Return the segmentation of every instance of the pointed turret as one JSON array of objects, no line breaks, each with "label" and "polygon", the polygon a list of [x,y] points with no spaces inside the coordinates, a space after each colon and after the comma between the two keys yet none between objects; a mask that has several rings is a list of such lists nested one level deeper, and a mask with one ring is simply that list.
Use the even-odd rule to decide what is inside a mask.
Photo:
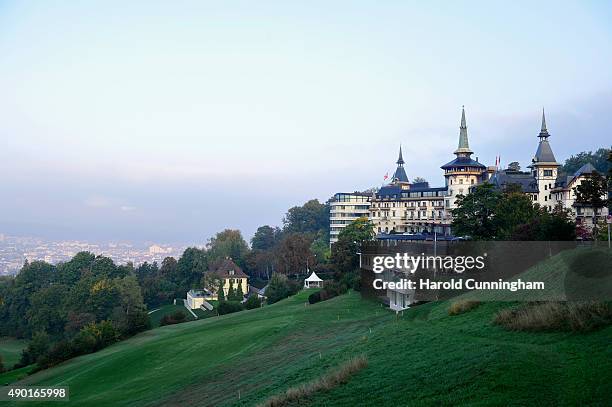
[{"label": "pointed turret", "polygon": [[538,146],[536,153],[532,161],[532,165],[543,164],[552,164],[558,166],[560,165],[557,163],[548,139],[550,135],[548,132],[546,123],[545,114],[544,108],[543,107],[542,114],[541,130],[538,136],[540,140]]},{"label": "pointed turret", "polygon": [[401,182],[408,183],[409,181],[407,175],[403,166],[405,162],[404,162],[403,158],[401,145],[400,144],[399,155],[397,162],[397,168],[393,176],[393,182]]},{"label": "pointed turret", "polygon": [[402,152],[402,148],[400,143],[399,155],[398,159],[396,163],[399,165],[403,165],[405,163],[403,159]]},{"label": "pointed turret", "polygon": [[541,140],[543,138],[547,138],[550,136],[547,130],[544,107],[542,110],[542,117],[541,130],[538,136]]},{"label": "pointed turret", "polygon": [[453,153],[458,156],[462,156],[469,157],[474,152],[470,150],[469,145],[466,122],[464,106],[462,106],[462,113],[460,127],[460,131],[459,142],[457,150]]}]

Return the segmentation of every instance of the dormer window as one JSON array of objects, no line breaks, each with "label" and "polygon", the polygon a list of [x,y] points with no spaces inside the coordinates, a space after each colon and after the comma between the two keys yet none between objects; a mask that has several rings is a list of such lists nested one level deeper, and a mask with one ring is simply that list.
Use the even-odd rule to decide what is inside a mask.
[{"label": "dormer window", "polygon": [[228,274],[230,275],[234,275],[234,270],[229,270]]}]

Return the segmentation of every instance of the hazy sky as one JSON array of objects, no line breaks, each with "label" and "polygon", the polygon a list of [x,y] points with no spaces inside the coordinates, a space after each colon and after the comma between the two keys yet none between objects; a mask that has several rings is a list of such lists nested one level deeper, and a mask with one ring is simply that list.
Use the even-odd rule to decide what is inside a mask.
[{"label": "hazy sky", "polygon": [[492,164],[499,153],[503,164],[516,160],[526,167],[536,149],[542,105],[546,107],[551,144],[559,161],[576,152],[610,145],[612,138],[612,10],[609,2],[538,2],[278,1],[110,2],[0,1],[0,232],[56,238],[146,240],[164,242],[202,242],[222,228],[240,228],[248,238],[260,224],[280,224],[286,209],[314,197],[324,201],[334,193],[380,185],[385,172],[393,170],[399,144],[403,143],[408,177],[425,176],[433,186],[443,185],[441,165],[451,160],[457,143],[461,104],[466,106],[470,144],[482,163]]}]

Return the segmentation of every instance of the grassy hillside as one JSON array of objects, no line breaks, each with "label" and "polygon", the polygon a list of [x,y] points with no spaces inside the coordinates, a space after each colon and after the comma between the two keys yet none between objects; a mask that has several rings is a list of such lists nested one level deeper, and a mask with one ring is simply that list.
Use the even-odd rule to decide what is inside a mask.
[{"label": "grassy hillside", "polygon": [[159,327],[161,319],[166,315],[170,315],[178,311],[183,312],[186,316],[186,321],[191,321],[195,320],[192,314],[188,312],[186,308],[182,305],[177,305],[169,304],[161,307],[152,311],[149,315],[152,327]]},{"label": "grassy hillside", "polygon": [[366,404],[383,406],[412,405],[419,406],[446,405],[604,405],[612,391],[612,327],[586,334],[509,332],[491,324],[494,313],[512,303],[485,303],[470,312],[455,316],[448,316],[449,302],[431,303],[408,310],[398,316],[372,302],[363,300],[355,292],[319,304],[305,306],[308,291],[269,307],[152,330],[94,354],[81,357],[24,379],[21,384],[70,386],[71,405],[110,405],[151,406],[254,405],[286,389],[315,379],[355,355],[366,355],[369,364],[346,383],[309,399],[309,405],[352,406]]},{"label": "grassy hillside", "polygon": [[0,337],[0,355],[2,358],[3,363],[6,368],[9,368],[19,361],[21,355],[21,351],[27,346],[27,341],[8,337]]},{"label": "grassy hillside", "polygon": [[322,304],[304,306],[308,293],[304,292],[297,296],[274,305],[260,309],[155,329],[144,333],[96,353],[77,358],[53,369],[40,372],[23,380],[20,384],[70,386],[71,404],[94,405],[218,405],[238,402],[238,392],[241,391],[241,401],[251,405],[253,394],[261,399],[281,388],[280,383],[299,382],[319,373],[337,362],[344,350],[358,342],[372,328],[374,332],[393,320],[392,315],[375,304],[362,301],[355,292]]}]

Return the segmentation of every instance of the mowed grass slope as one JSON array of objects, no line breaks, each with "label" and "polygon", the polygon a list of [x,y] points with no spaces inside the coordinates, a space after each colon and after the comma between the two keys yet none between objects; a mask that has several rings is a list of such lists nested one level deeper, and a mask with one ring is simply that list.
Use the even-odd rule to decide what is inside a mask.
[{"label": "mowed grass slope", "polygon": [[335,364],[343,351],[358,343],[371,327],[374,331],[393,320],[392,315],[373,302],[362,301],[358,293],[351,293],[320,304],[305,306],[309,291],[303,293],[274,305],[254,310],[154,329],[95,353],[74,359],[54,368],[37,373],[19,382],[24,385],[70,386],[70,405],[222,405],[237,402],[240,391],[240,403],[251,404],[256,396],[260,401],[283,387],[284,383],[300,382],[319,374]]},{"label": "mowed grass slope", "polygon": [[20,360],[22,350],[27,346],[27,341],[8,337],[0,337],[0,355],[5,368],[10,368],[16,363]]},{"label": "mowed grass slope", "polygon": [[[448,309],[453,301],[430,303],[412,308],[397,316],[374,302],[363,300],[354,292],[318,304],[304,306],[309,292],[303,292],[294,297],[265,308],[151,330],[94,354],[81,357],[23,380],[19,384],[70,386],[72,405],[192,406],[255,405],[290,388],[315,380],[356,355],[367,356],[368,366],[337,387],[314,395],[298,405],[357,406],[522,405],[608,405],[612,387],[612,327],[589,333],[532,333],[507,331],[491,323],[497,311],[518,304],[505,302],[486,302],[466,313],[449,317]],[[554,256],[538,273],[558,280],[563,269]]]}]

